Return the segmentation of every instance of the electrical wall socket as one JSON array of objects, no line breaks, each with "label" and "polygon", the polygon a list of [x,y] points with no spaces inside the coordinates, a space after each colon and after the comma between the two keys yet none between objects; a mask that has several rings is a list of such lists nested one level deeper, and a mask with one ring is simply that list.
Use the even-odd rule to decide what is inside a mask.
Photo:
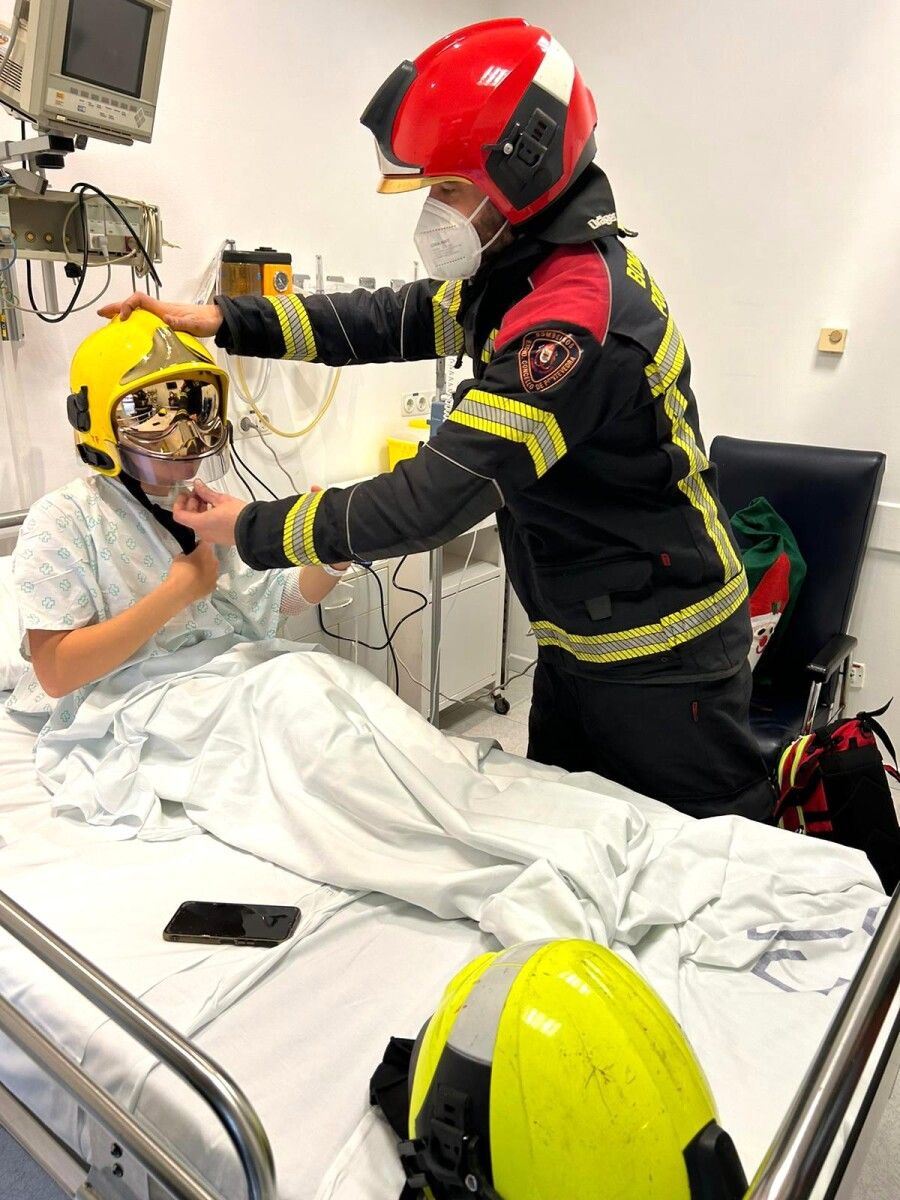
[{"label": "electrical wall socket", "polygon": [[849,671],[848,684],[849,688],[856,690],[862,689],[865,685],[866,667],[865,663],[851,662]]},{"label": "electrical wall socket", "polygon": [[413,416],[417,414],[427,414],[430,407],[430,397],[427,393],[413,392],[402,395],[401,402],[401,413],[406,416]]}]

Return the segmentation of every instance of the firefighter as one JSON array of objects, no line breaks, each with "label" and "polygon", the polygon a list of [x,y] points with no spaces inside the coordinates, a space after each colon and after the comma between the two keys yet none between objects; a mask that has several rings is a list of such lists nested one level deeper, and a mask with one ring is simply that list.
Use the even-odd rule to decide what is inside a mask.
[{"label": "firefighter", "polygon": [[149,307],[178,329],[215,338],[228,352],[338,365],[470,356],[475,376],[457,389],[452,414],[414,459],[357,486],[250,504],[197,486],[198,500],[179,502],[178,517],[209,542],[232,542],[253,568],[375,560],[441,546],[495,511],[509,577],[532,624],[538,649],[529,732],[529,757],[574,771],[589,769],[696,816],[737,813],[760,820],[770,816],[773,794],[748,724],[750,689],[747,580],[701,437],[687,351],[664,294],[620,226],[609,182],[594,160],[595,103],[568,53],[547,31],[516,18],[482,22],[453,33],[393,71],[361,117],[376,139],[382,193],[430,188],[414,237],[428,277],[399,288],[331,295],[218,298],[210,306],[178,306],[135,295],[120,308]]}]

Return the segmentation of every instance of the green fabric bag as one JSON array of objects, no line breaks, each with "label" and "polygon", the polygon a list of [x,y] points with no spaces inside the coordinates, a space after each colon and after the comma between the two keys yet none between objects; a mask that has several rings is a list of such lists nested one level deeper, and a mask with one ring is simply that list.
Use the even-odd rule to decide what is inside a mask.
[{"label": "green fabric bag", "polygon": [[755,666],[763,652],[767,651],[767,664],[771,666],[771,647],[781,640],[792,616],[800,589],[806,574],[806,564],[791,530],[765,497],[758,497],[731,517],[731,523],[740,548],[749,583],[751,622],[754,628],[754,643],[750,653],[751,666]]}]

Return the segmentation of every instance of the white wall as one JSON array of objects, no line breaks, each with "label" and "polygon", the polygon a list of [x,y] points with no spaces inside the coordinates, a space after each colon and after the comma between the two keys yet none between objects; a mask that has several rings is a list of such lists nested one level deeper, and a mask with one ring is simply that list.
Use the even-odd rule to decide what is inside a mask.
[{"label": "white wall", "polygon": [[[342,0],[337,4],[271,0],[253,7],[242,0],[174,0],[154,142],[125,148],[93,141],[50,181],[58,189],[84,178],[111,192],[145,198],[161,206],[166,237],[180,249],[167,249],[160,270],[167,299],[190,301],[210,258],[226,235],[246,249],[263,244],[292,252],[295,270],[313,274],[315,254],[324,254],[326,272],[347,277],[412,278],[414,251],[412,232],[423,196],[382,197],[376,194],[377,171],[371,134],[359,124],[359,115],[380,83],[398,62],[446,32],[448,16],[411,0],[395,0],[376,9],[361,0]],[[65,417],[69,362],[75,345],[98,323],[92,309],[53,328],[25,315],[27,337],[20,350],[0,349],[14,435],[10,446],[0,403],[0,510],[19,506],[72,477],[78,470]],[[401,426],[400,392],[433,386],[434,368],[429,363],[345,370],[335,405],[319,429],[299,443],[275,442],[299,488],[381,470],[385,435]],[[279,424],[295,428],[307,422],[327,388],[328,372],[324,368],[293,364],[277,367],[263,407]],[[256,443],[242,450],[274,482],[285,477],[268,474],[272,461]],[[109,297],[125,296],[131,289],[129,270],[117,268]],[[104,270],[91,270],[83,300],[103,285]],[[18,124],[1,114],[0,139],[18,137]],[[464,4],[453,13],[462,21],[477,19],[477,4]],[[72,293],[57,267],[61,301]],[[26,494],[19,497],[17,471]],[[36,289],[42,295],[38,267]]]},{"label": "white wall", "polygon": [[[886,449],[890,460],[875,544],[867,560],[854,622],[869,679],[859,703],[875,703],[900,689],[900,466],[900,424],[895,415],[895,314],[900,308],[897,207],[900,199],[900,96],[895,73],[900,11],[894,0],[754,0],[639,0],[631,4],[521,1],[524,16],[546,22],[576,56],[597,98],[599,159],[610,172],[623,222],[642,231],[637,247],[665,289],[689,344],[707,440],[717,433]],[[124,149],[93,143],[53,183],[62,187],[79,177],[160,203],[171,241],[162,269],[166,296],[187,300],[221,238],[232,235],[243,248],[264,242],[293,252],[296,269],[307,271],[319,251],[330,274],[408,277],[413,266],[412,230],[421,197],[378,197],[371,140],[357,117],[386,72],[452,25],[500,13],[499,4],[470,2],[447,10],[403,0],[382,3],[269,0],[255,7],[236,0],[175,0],[156,137],[151,146]],[[17,504],[15,466],[19,466],[29,500],[74,472],[63,410],[69,357],[94,320],[86,314],[52,330],[27,317],[28,336],[14,369],[3,372],[21,430],[13,446],[0,445],[0,508]],[[398,392],[431,383],[429,365],[348,370],[332,414],[300,447],[278,442],[300,487],[378,470],[384,435],[399,424]],[[282,421],[298,423],[311,413],[327,382],[322,368],[278,367],[272,412]],[[821,325],[849,326],[848,350],[842,358],[818,356],[815,347]],[[129,273],[118,271],[113,292],[125,292]],[[0,137],[16,136],[13,123],[0,121]],[[900,736],[900,704],[893,729]]]},{"label": "white wall", "polygon": [[[896,75],[900,12],[895,0],[753,0],[637,0],[633,3],[523,0],[518,9],[534,22],[551,21],[552,31],[575,56],[599,107],[598,160],[610,173],[621,222],[641,232],[636,246],[668,296],[689,348],[706,439],[718,434],[884,450],[890,458],[882,495],[886,501],[900,502],[900,446],[895,359],[900,298],[900,95]],[[875,704],[900,691],[900,507],[884,505],[868,557],[853,623],[869,684],[863,693],[850,693],[853,702]],[[850,328],[843,357],[817,354],[818,330],[826,324]],[[893,730],[900,734],[899,710],[893,714]]]}]

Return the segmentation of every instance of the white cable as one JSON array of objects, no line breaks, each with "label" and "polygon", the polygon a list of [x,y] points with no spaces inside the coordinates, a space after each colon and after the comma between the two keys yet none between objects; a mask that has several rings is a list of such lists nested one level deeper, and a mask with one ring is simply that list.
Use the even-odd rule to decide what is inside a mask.
[{"label": "white cable", "polygon": [[[457,601],[476,545],[478,530],[474,530],[472,536],[472,542],[463,566],[459,581],[451,599],[450,605],[445,615],[442,614],[441,635],[436,650],[436,659],[438,667],[440,666],[442,645],[444,636],[445,622],[449,620]],[[437,598],[443,609],[443,596]],[[436,597],[432,596],[432,604]]]}]

